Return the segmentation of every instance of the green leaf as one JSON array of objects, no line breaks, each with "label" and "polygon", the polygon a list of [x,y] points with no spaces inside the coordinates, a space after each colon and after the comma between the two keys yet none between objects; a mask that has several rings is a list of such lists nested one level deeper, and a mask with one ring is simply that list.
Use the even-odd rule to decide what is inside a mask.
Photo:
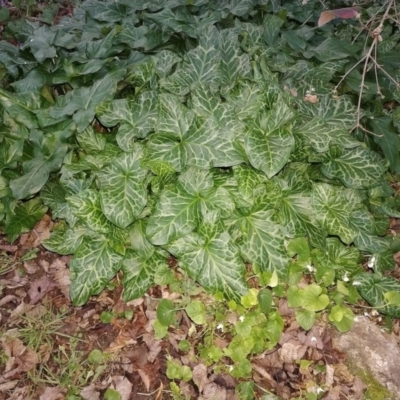
[{"label": "green leaf", "polygon": [[351,309],[340,305],[335,305],[332,309],[329,315],[329,319],[336,327],[340,332],[347,332],[353,326],[354,322],[354,315]]},{"label": "green leaf", "polygon": [[245,212],[244,210],[240,212],[235,211],[233,218],[236,222],[236,224],[242,232],[242,236],[239,242],[242,256],[245,260],[252,264],[255,271],[268,271],[272,273],[275,269],[280,277],[285,276],[288,264],[288,260],[284,244],[284,238],[280,226],[273,222],[272,217],[272,212],[268,211],[259,211],[251,212],[251,210]]},{"label": "green leaf", "polygon": [[125,77],[126,71],[123,69],[118,69],[112,72],[111,72],[101,79],[95,81],[91,87],[83,87],[75,89],[63,96],[58,97],[56,104],[49,112],[52,117],[57,119],[72,115],[73,119],[76,123],[78,132],[83,132],[85,129],[91,122],[95,114],[95,107],[99,104],[112,98],[117,89],[117,83]]},{"label": "green leaf", "polygon": [[300,290],[299,293],[301,305],[303,308],[309,311],[320,311],[326,308],[329,303],[329,299],[327,295],[322,293],[322,289],[319,285],[315,284],[311,284]]},{"label": "green leaf", "polygon": [[66,199],[73,214],[86,225],[90,229],[102,233],[106,233],[110,231],[110,225],[102,211],[100,203],[100,197],[98,192],[92,189],[86,189],[75,195],[67,197]]},{"label": "green leaf", "polygon": [[245,138],[245,150],[252,166],[262,171],[270,178],[279,172],[287,162],[294,145],[294,139],[289,129],[285,127],[276,124],[273,115],[276,112],[287,112],[290,119],[292,116],[291,111],[288,110],[286,105],[279,106],[284,110],[276,109],[269,116],[261,114],[257,120],[248,123],[248,132]]},{"label": "green leaf", "polygon": [[220,54],[218,50],[220,43],[220,36],[216,26],[210,26],[199,34],[199,45],[195,48],[187,52],[184,58],[183,67],[170,76],[160,81],[162,87],[174,94],[179,95],[184,95],[192,88],[204,83],[215,86],[220,82],[220,71],[219,67],[220,59]]},{"label": "green leaf", "polygon": [[338,235],[343,242],[347,244],[351,244],[357,235],[357,231],[350,222],[351,212],[351,206],[344,196],[342,192],[335,188],[326,184],[315,184],[313,188],[312,197],[312,205],[317,218],[321,223],[323,227],[327,230],[329,234]]},{"label": "green leaf", "polygon": [[297,322],[300,326],[302,328],[305,330],[310,330],[313,326],[315,322],[316,318],[315,312],[314,311],[298,309],[295,313],[295,317]]},{"label": "green leaf", "polygon": [[241,296],[247,292],[247,286],[244,280],[244,265],[239,255],[239,250],[232,242],[228,232],[219,230],[216,226],[206,224],[198,233],[191,233],[167,246],[168,251],[179,258],[181,267],[188,273],[191,278],[197,281],[207,290],[213,293],[220,291],[229,299],[239,301]]},{"label": "green leaf", "polygon": [[140,167],[141,151],[137,148],[135,152],[129,153],[123,153],[104,169],[97,174],[100,185],[100,195],[101,207],[104,214],[109,220],[117,226],[123,229],[132,223],[141,213],[147,202],[146,180],[147,170]]},{"label": "green leaf", "polygon": [[107,127],[112,127],[119,124],[118,130],[116,138],[120,148],[125,151],[130,151],[134,149],[134,144],[135,140],[144,138],[154,129],[157,118],[157,93],[153,91],[149,91],[141,94],[136,100],[120,99],[98,105],[96,108],[96,114],[102,124]]},{"label": "green leaf", "polygon": [[257,296],[259,306],[261,310],[264,314],[268,314],[270,312],[272,304],[273,297],[272,296],[272,292],[268,289],[263,289],[261,290],[260,290]]},{"label": "green leaf", "polygon": [[29,232],[35,225],[44,215],[47,211],[47,207],[43,206],[40,198],[35,198],[27,202],[18,204],[12,212],[6,214],[5,224],[4,228],[4,232],[7,236],[7,238],[10,243],[14,242],[17,237],[22,233]]},{"label": "green leaf", "polygon": [[85,238],[76,251],[69,265],[71,273],[71,284],[70,293],[71,299],[74,305],[79,306],[84,304],[89,300],[90,296],[99,294],[116,274],[120,268],[123,257],[110,247],[109,243],[100,237],[98,238]]},{"label": "green leaf", "polygon": [[141,256],[132,250],[128,249],[122,264],[123,277],[122,282],[124,289],[122,298],[126,302],[140,298],[154,283],[154,276],[157,269],[165,264],[166,259],[157,253],[155,253],[147,257]]},{"label": "green leaf", "polygon": [[50,238],[43,241],[42,245],[48,250],[61,255],[67,255],[74,254],[81,244],[84,237],[87,232],[87,228],[83,227],[76,226],[72,229],[70,228],[62,229],[58,229],[52,232]]},{"label": "green leaf", "polygon": [[400,283],[394,278],[387,276],[383,276],[379,273],[361,273],[355,277],[353,282],[360,294],[366,301],[374,307],[378,308],[380,313],[381,312],[395,318],[400,318],[400,306],[387,304],[385,297],[386,293],[396,292],[400,293]]},{"label": "green leaf", "polygon": [[156,312],[157,318],[160,323],[165,326],[168,326],[172,324],[174,320],[176,311],[173,304],[171,300],[166,299],[162,299],[159,303]]},{"label": "green leaf", "polygon": [[205,308],[204,304],[200,301],[192,301],[186,306],[185,310],[190,318],[197,324],[201,325],[206,323],[205,314],[206,309]]},{"label": "green leaf", "polygon": [[338,179],[342,181],[345,186],[358,189],[367,188],[378,185],[380,182],[385,171],[385,168],[380,158],[377,154],[365,149],[359,148],[341,151],[336,154],[331,154],[330,161],[322,165],[321,172],[331,179]]}]

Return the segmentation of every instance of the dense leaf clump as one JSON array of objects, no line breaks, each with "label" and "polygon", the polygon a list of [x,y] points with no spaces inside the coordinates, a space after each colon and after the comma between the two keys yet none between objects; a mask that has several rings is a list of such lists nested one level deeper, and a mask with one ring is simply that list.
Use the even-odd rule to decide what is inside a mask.
[{"label": "dense leaf clump", "polygon": [[[124,301],[141,297],[165,271],[167,257],[176,257],[181,268],[207,290],[237,301],[248,292],[244,263],[251,264],[262,285],[269,283],[274,274],[292,287],[290,298],[304,327],[312,326],[316,312],[325,308],[329,302],[325,289],[340,281],[335,299],[338,308],[331,315],[339,328],[345,311],[341,307],[344,296],[354,295],[353,278],[362,295],[374,306],[386,305],[383,291],[374,287],[382,278],[389,291],[399,291],[399,283],[379,274],[393,267],[394,243],[385,237],[390,216],[398,216],[392,188],[387,180],[388,171],[399,172],[399,158],[391,143],[399,139],[389,115],[375,121],[375,130],[389,132],[373,141],[349,133],[357,120],[356,98],[352,95],[357,70],[347,78],[348,92],[331,95],[335,80],[362,51],[359,42],[347,45],[356,27],[348,24],[335,36],[327,29],[318,31],[303,23],[317,6],[298,1],[283,6],[261,0],[235,1],[105,1],[87,0],[72,16],[51,27],[24,19],[10,23],[4,32],[19,45],[0,41],[2,121],[0,131],[0,221],[11,242],[30,229],[48,210],[59,223],[45,247],[60,254],[74,254],[71,263],[71,296],[75,305],[85,304],[91,295],[99,294],[119,271],[123,271]],[[297,296],[295,286],[303,274],[314,270],[316,281]],[[359,265],[363,255],[370,257],[375,274],[366,274]],[[399,307],[391,305],[380,309],[399,317]]]}]

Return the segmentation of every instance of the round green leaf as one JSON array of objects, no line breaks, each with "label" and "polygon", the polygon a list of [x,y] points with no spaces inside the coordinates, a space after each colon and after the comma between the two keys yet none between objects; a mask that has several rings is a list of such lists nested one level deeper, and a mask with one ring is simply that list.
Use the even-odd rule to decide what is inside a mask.
[{"label": "round green leaf", "polygon": [[352,326],[354,322],[354,315],[351,309],[347,307],[336,305],[332,309],[329,315],[329,319],[336,327],[340,332],[345,332],[349,330]]},{"label": "round green leaf", "polygon": [[206,322],[205,315],[205,308],[204,304],[200,301],[193,301],[187,305],[185,309],[189,317],[197,324],[203,324]]},{"label": "round green leaf", "polygon": [[295,316],[296,320],[301,327],[305,330],[307,330],[311,329],[315,322],[315,312],[313,311],[299,309],[297,310],[296,311]]},{"label": "round green leaf", "polygon": [[172,324],[174,320],[175,312],[174,306],[172,302],[173,301],[171,301],[167,299],[162,299],[159,304],[156,311],[157,318],[160,323],[165,326],[168,326]]},{"label": "round green leaf", "polygon": [[311,311],[320,311],[324,309],[328,306],[329,302],[329,298],[326,294],[322,294],[322,288],[316,284],[312,284],[300,290],[299,293],[301,297],[301,306],[305,309]]}]

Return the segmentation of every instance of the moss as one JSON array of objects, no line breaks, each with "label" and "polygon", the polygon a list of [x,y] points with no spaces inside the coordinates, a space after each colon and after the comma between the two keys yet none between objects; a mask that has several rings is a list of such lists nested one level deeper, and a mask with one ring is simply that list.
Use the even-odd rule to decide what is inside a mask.
[{"label": "moss", "polygon": [[367,386],[368,388],[364,395],[363,400],[395,400],[395,395],[389,391],[377,381],[371,373],[367,370],[363,370],[356,366],[352,363],[348,361],[347,366],[349,370],[354,376],[358,376]]}]

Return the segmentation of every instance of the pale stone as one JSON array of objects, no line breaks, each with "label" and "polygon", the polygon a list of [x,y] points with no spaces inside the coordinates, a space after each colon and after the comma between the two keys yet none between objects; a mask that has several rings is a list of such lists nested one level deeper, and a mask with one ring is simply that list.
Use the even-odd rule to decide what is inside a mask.
[{"label": "pale stone", "polygon": [[373,377],[384,387],[393,393],[393,399],[400,400],[400,350],[398,345],[394,336],[383,331],[375,324],[365,317],[357,317],[351,330],[341,334],[337,332],[333,334],[333,346],[348,356],[348,360],[358,368],[362,370],[368,370]]}]

